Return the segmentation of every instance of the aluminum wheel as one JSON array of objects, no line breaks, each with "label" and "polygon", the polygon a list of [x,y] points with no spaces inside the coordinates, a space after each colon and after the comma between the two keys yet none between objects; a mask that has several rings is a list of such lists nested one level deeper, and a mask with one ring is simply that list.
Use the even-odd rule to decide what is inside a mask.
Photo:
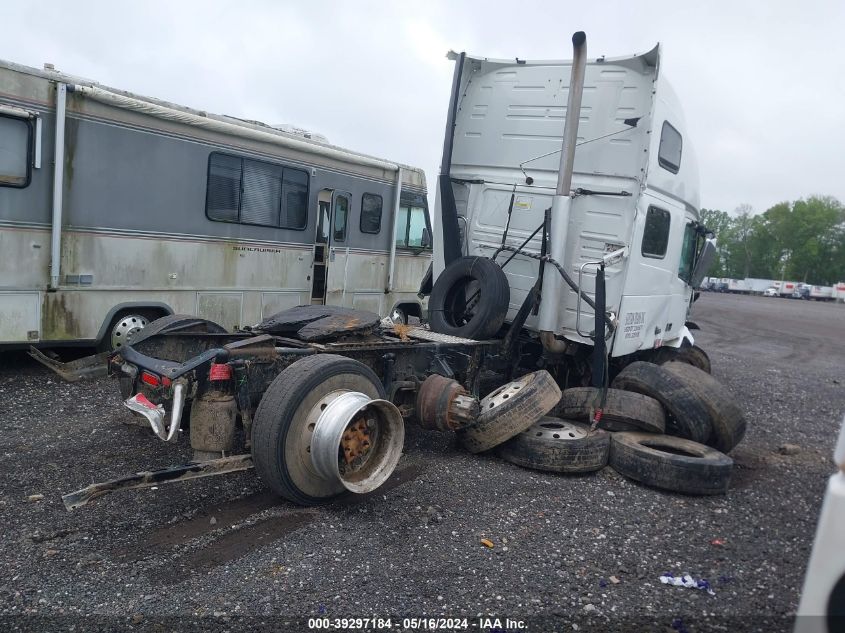
[{"label": "aluminum wheel", "polygon": [[111,349],[116,350],[123,346],[132,342],[133,337],[145,327],[149,322],[147,318],[139,314],[129,314],[120,318],[113,327],[110,335]]}]

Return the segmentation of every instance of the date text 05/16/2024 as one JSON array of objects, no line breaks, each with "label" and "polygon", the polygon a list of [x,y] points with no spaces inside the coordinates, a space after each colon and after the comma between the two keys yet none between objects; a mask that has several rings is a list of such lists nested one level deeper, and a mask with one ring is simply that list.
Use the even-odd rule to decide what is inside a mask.
[{"label": "date text 05/16/2024", "polygon": [[498,632],[526,630],[526,625],[523,620],[507,618],[485,617],[471,618],[382,618],[376,617],[354,618],[335,618],[319,617],[308,619],[307,624],[308,628],[314,630],[390,630],[394,628],[404,630],[427,630],[431,631],[446,630],[474,630],[490,632]]}]

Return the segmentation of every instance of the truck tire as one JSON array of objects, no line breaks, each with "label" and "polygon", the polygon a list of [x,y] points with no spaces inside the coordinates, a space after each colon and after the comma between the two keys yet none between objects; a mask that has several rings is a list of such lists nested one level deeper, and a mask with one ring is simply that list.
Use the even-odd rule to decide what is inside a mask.
[{"label": "truck tire", "polygon": [[661,366],[643,361],[635,361],[627,366],[617,375],[612,384],[613,388],[636,392],[658,400],[670,415],[665,429],[668,434],[701,443],[705,443],[712,433],[711,417],[707,403],[681,379]]},{"label": "truck tire", "polygon": [[480,413],[475,424],[457,432],[458,440],[465,449],[472,453],[479,453],[490,449],[504,442],[527,429],[551,410],[560,399],[561,392],[551,375],[545,369],[526,375],[515,381],[510,382],[496,389],[483,399],[480,404]]},{"label": "truck tire", "polygon": [[695,495],[725,494],[729,486],[733,463],[730,457],[710,447],[681,438],[643,433],[617,433],[612,435],[609,463],[618,473],[647,485],[671,491]]},{"label": "truck tire", "polygon": [[572,421],[551,417],[543,417],[537,422],[499,447],[499,455],[505,460],[520,466],[537,470],[562,473],[580,473],[596,471],[607,465],[610,447],[610,433],[598,429],[592,432],[589,426]]},{"label": "truck tire", "polygon": [[694,366],[681,362],[670,362],[663,366],[669,371],[685,382],[688,387],[698,395],[708,408],[711,417],[712,429],[711,435],[705,443],[724,453],[728,453],[741,442],[746,432],[747,423],[742,411],[735,403],[729,391],[709,374]]},{"label": "truck tire", "polygon": [[327,481],[318,475],[310,460],[310,440],[313,429],[309,428],[308,415],[324,396],[340,389],[359,391],[375,399],[386,398],[385,391],[379,379],[371,369],[356,360],[332,354],[319,354],[296,361],[281,372],[269,386],[260,402],[254,418],[252,432],[252,453],[256,471],[263,482],[278,495],[294,503],[305,506],[315,505],[326,502],[347,491],[340,482]]},{"label": "truck tire", "polygon": [[510,294],[506,276],[498,264],[486,257],[471,256],[458,259],[451,263],[435,281],[429,300],[429,322],[432,330],[439,333],[477,340],[489,339],[497,333],[504,322],[508,309]]},{"label": "truck tire", "polygon": [[696,345],[689,347],[676,348],[662,347],[655,351],[649,360],[660,365],[670,362],[683,362],[695,367],[709,374],[712,373],[711,362],[709,357],[703,349]]},{"label": "truck tire", "polygon": [[[662,405],[656,400],[648,396],[637,393],[615,389],[607,389],[606,402],[598,428],[613,432],[636,431],[659,433],[665,433],[666,417]],[[553,411],[554,415],[561,418],[590,423],[590,408],[597,399],[598,389],[591,387],[578,387],[564,390],[560,401]]]}]

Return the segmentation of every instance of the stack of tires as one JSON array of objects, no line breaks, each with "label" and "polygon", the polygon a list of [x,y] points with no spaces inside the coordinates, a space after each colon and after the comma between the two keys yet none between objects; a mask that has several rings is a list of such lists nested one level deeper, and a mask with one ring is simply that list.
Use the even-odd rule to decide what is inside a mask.
[{"label": "stack of tires", "polygon": [[[708,372],[688,362],[671,361],[661,365],[639,361],[630,364],[619,374],[605,393],[593,388],[573,388],[560,392],[552,377],[545,371],[535,372],[498,388],[481,401],[478,422],[458,432],[459,442],[470,452],[479,453],[496,447],[500,457],[520,466],[550,472],[577,473],[596,471],[609,464],[622,475],[650,486],[687,494],[723,494],[728,490],[733,462],[727,454],[743,439],[746,427],[745,418],[728,393]],[[602,414],[594,430],[590,426],[599,408]]]}]

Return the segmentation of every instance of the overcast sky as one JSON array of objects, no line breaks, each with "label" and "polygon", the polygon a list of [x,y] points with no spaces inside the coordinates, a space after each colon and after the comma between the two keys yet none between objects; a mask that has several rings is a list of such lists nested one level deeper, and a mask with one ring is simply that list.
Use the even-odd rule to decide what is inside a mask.
[{"label": "overcast sky", "polygon": [[477,2],[250,1],[232,2],[31,2],[6,3],[0,23],[0,58],[38,67],[49,61],[62,71],[91,78],[105,84],[213,112],[277,123],[289,123],[322,133],[337,145],[425,168],[433,200],[453,67],[444,54],[450,49],[493,57],[537,59],[570,58],[572,31],[586,30],[590,57],[623,55],[648,50],[658,41],[664,45],[662,69],[678,93],[700,161],[702,206],[730,211],[746,202],[758,213],[778,202],[821,193],[845,199],[845,3],[808,1],[712,2]]}]

